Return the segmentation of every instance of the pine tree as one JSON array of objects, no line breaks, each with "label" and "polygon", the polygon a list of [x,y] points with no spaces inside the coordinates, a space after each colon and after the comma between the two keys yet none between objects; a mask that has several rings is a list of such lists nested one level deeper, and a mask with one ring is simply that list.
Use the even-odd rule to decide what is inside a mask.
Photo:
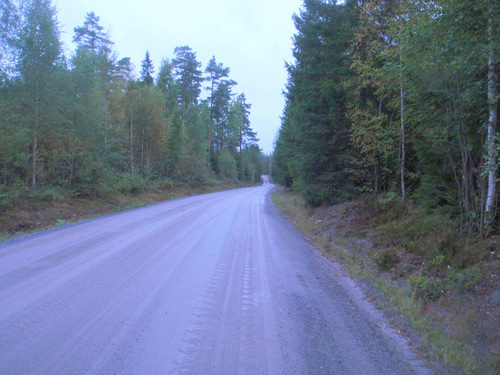
[{"label": "pine tree", "polygon": [[211,110],[211,116],[213,119],[214,125],[213,130],[212,139],[216,152],[217,157],[222,150],[229,139],[231,130],[228,126],[228,117],[231,104],[231,100],[233,95],[232,90],[232,84],[227,81],[223,81],[217,87],[212,97],[213,102]]},{"label": "pine tree", "polygon": [[[204,72],[209,74],[205,81],[209,81],[209,86],[205,88],[210,92],[207,100],[209,104],[210,114],[208,136],[208,157],[210,161],[212,150],[212,138],[214,126],[214,121],[217,125],[221,120],[222,115],[220,109],[216,107],[216,102],[220,105],[224,103],[217,96],[217,95],[227,91],[236,83],[235,81],[228,79],[228,77],[230,70],[228,67],[224,67],[222,63],[217,63],[214,55],[209,62]],[[224,90],[219,90],[220,85],[224,85]]]},{"label": "pine tree", "polygon": [[93,60],[94,70],[98,75],[102,85],[104,86],[112,82],[116,69],[115,57],[111,48],[114,44],[111,40],[108,34],[104,31],[104,27],[99,24],[100,18],[93,12],[87,13],[83,26],[73,28],[75,33],[73,40],[77,45],[77,54],[82,54]]},{"label": "pine tree", "polygon": [[243,173],[243,150],[257,144],[258,140],[256,132],[254,132],[250,126],[250,121],[249,117],[250,113],[251,105],[246,102],[245,94],[239,94],[236,99],[232,104],[229,114],[229,119],[230,127],[234,129],[235,137],[237,139],[238,157],[238,163],[240,175],[240,180]]},{"label": "pine tree", "polygon": [[121,59],[116,63],[116,69],[115,73],[118,78],[127,81],[132,79],[133,73],[133,65],[130,58],[126,57]]},{"label": "pine tree", "polygon": [[76,42],[79,47],[86,47],[96,54],[109,54],[111,47],[114,43],[110,40],[108,34],[104,31],[104,27],[99,24],[100,17],[96,16],[94,12],[87,13],[83,26],[74,27],[74,34],[73,41]]},{"label": "pine tree", "polygon": [[196,60],[196,55],[189,46],[184,46],[180,47],[176,47],[174,51],[176,56],[172,61],[174,72],[176,76],[180,92],[179,95],[179,103],[182,109],[183,118],[185,118],[187,109],[191,104],[197,104],[199,96],[201,92],[201,83],[203,80],[202,73],[200,69],[201,63]]}]

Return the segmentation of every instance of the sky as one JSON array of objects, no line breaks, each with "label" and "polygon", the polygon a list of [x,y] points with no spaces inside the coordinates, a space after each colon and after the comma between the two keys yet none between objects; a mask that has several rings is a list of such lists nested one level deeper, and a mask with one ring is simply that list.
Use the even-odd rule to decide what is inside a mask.
[{"label": "sky", "polygon": [[291,16],[301,10],[302,0],[98,0],[77,1],[73,0],[54,0],[62,30],[62,39],[69,55],[76,49],[72,41],[75,27],[83,25],[87,13],[93,11],[100,19],[100,23],[110,35],[119,58],[130,57],[138,77],[142,61],[148,49],[157,73],[163,58],[173,59],[175,47],[189,45],[195,53],[204,70],[212,56],[231,70],[229,77],[239,83],[232,91],[245,94],[247,100],[252,106],[250,118],[252,129],[258,133],[259,145],[264,153],[272,154],[274,139],[279,129],[285,101],[283,95],[287,77],[285,62],[293,62],[292,51],[292,38],[296,31]]}]

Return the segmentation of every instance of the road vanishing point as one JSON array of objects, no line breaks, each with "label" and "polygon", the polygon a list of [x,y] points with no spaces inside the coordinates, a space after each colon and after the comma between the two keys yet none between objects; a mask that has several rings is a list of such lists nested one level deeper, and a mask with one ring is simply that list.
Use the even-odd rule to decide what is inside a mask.
[{"label": "road vanishing point", "polygon": [[394,331],[379,312],[364,299],[361,291],[339,266],[322,257],[275,208],[270,198],[273,186],[265,176],[263,185],[179,199],[63,227],[3,243],[0,247],[0,373],[5,375],[30,374],[210,374],[218,375],[251,374],[423,374],[429,373],[410,349],[410,343]]}]

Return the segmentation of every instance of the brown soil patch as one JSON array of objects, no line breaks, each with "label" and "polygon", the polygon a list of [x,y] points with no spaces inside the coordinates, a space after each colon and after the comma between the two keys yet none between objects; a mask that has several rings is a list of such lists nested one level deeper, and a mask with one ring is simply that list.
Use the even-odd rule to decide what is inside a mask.
[{"label": "brown soil patch", "polygon": [[[471,347],[484,362],[489,362],[486,366],[493,373],[500,373],[499,363],[500,349],[500,246],[498,238],[494,237],[483,241],[476,246],[492,249],[475,265],[474,272],[475,277],[469,286],[443,290],[441,294],[433,298],[426,298],[421,312],[431,324],[443,330],[453,338]],[[403,247],[393,246],[398,233],[388,233],[386,228],[377,224],[377,213],[373,206],[359,202],[352,202],[315,210],[311,218],[316,226],[316,234],[329,234],[329,241],[341,238],[347,242],[346,247],[357,252],[360,258],[365,260],[365,265],[374,268],[379,276],[391,281],[413,293],[409,280],[412,275],[418,275],[425,261],[421,256],[405,251]],[[375,256],[392,247],[395,248],[399,260],[388,270],[381,270],[374,260]],[[436,271],[428,277],[446,278],[443,272]],[[468,272],[466,268],[463,273],[457,272],[456,276],[466,278]],[[379,293],[380,304],[387,307],[387,303]],[[459,279],[451,281],[452,285],[461,281]],[[399,324],[407,326],[399,319]]]},{"label": "brown soil patch", "polygon": [[128,209],[182,197],[242,187],[244,185],[232,184],[218,184],[220,185],[194,187],[184,186],[172,186],[161,189],[154,188],[135,195],[118,195],[109,197],[93,198],[80,198],[74,197],[50,202],[38,201],[24,201],[13,207],[5,208],[0,211],[0,241],[40,231],[53,227],[80,221],[99,216],[110,214]]},{"label": "brown soil patch", "polygon": [[[396,211],[386,210],[384,214],[373,203],[357,201],[316,208],[307,208],[297,194],[280,189],[274,194],[277,204],[297,227],[328,257],[342,264],[351,271],[364,290],[365,295],[387,314],[397,328],[410,336],[421,356],[435,359],[455,366],[442,365],[446,374],[500,374],[500,242],[497,236],[485,239],[473,239],[462,246],[465,251],[473,253],[473,262],[448,265],[444,263],[433,265],[424,257],[429,254],[429,246],[446,253],[446,235],[453,239],[456,234],[452,221],[448,220],[442,226],[440,216],[430,217],[410,204],[397,203]],[[415,285],[415,279],[432,287],[432,294],[420,295]],[[394,288],[406,297],[406,301],[397,296],[399,308],[391,301],[394,296],[390,294]],[[463,373],[455,367],[468,368]],[[451,246],[457,246],[457,242],[451,242]],[[447,233],[440,231],[441,226]]]}]

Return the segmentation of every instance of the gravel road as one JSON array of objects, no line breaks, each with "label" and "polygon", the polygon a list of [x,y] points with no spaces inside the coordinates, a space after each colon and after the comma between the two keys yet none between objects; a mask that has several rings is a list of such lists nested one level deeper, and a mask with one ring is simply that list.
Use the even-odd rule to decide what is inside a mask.
[{"label": "gravel road", "polygon": [[381,315],[364,299],[360,290],[337,266],[321,257],[278,212],[269,199],[272,186],[267,181],[261,186],[185,198],[113,215],[7,242],[0,246],[0,374],[7,374],[300,374],[429,374],[409,348],[410,344],[389,327]]}]

